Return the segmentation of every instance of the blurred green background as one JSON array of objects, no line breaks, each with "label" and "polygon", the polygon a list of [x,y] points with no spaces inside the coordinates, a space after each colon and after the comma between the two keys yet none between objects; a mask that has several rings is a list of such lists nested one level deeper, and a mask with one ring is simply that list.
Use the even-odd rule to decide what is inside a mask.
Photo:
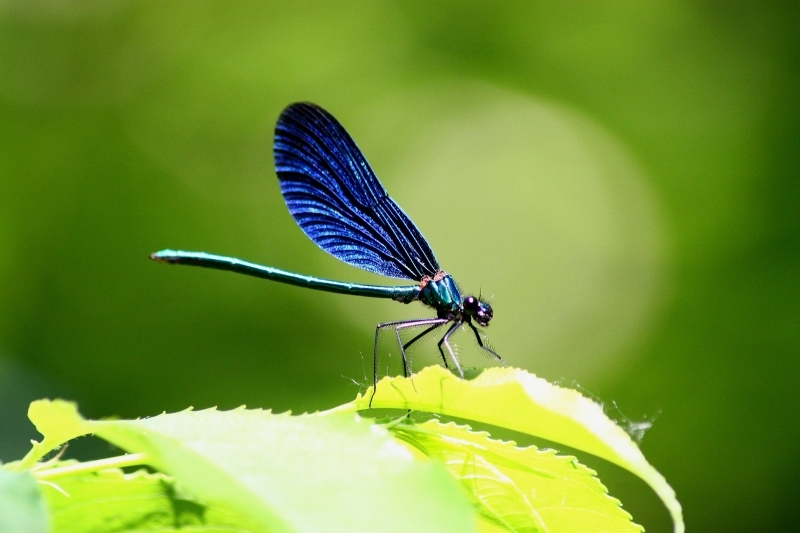
[{"label": "blurred green background", "polygon": [[[167,247],[227,254],[312,275],[364,282],[387,282],[338,262],[308,241],[286,211],[272,167],[272,128],[283,106],[306,99],[328,108],[353,135],[390,192],[428,237],[442,264],[468,290],[494,296],[495,319],[487,334],[505,360],[552,380],[577,385],[635,420],[658,418],[641,446],[676,490],[691,531],[796,531],[800,523],[800,116],[800,19],[796,5],[765,2],[250,2],[8,1],[0,1],[0,460],[19,458],[36,434],[25,418],[26,402],[45,395],[74,398],[87,416],[145,416],[189,407],[267,407],[298,412],[325,408],[351,399],[368,381],[374,323],[430,314],[421,307],[313,292],[227,273],[158,265],[147,254]],[[648,531],[669,531],[667,514],[638,480],[585,458]],[[462,333],[459,349],[468,358],[474,344]],[[421,360],[434,347],[429,343],[417,351]]]}]

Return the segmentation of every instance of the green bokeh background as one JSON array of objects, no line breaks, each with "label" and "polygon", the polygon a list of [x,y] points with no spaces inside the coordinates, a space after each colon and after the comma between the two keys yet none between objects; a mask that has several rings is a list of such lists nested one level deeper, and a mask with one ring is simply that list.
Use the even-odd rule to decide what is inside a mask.
[{"label": "green bokeh background", "polygon": [[[442,264],[468,290],[494,296],[495,321],[486,333],[510,364],[588,391],[637,421],[659,415],[641,446],[677,491],[691,531],[791,531],[800,523],[800,60],[800,16],[791,3],[642,2],[279,2],[0,2],[0,460],[17,459],[36,435],[24,418],[27,401],[56,394],[77,400],[86,415],[136,417],[193,407],[252,405],[304,412],[346,402],[372,377],[369,368],[374,323],[428,314],[423,308],[313,292],[221,272],[157,265],[146,255],[167,247],[227,254],[304,273],[344,280],[386,283],[321,253],[298,229],[283,205],[272,165],[271,128],[284,105],[306,99],[328,107],[352,133],[386,186],[430,240]],[[665,511],[633,476],[590,463],[648,532],[670,530]],[[469,360],[475,347],[463,336],[458,350]],[[419,364],[433,348],[429,343],[418,350]]]}]

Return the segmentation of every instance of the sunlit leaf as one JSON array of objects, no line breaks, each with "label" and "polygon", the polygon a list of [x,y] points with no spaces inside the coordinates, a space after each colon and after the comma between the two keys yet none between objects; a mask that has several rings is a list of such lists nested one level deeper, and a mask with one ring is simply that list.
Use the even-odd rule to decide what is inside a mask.
[{"label": "sunlit leaf", "polygon": [[0,467],[0,533],[45,533],[49,532],[47,510],[34,477],[29,472],[13,472]]},{"label": "sunlit leaf", "polygon": [[[602,407],[574,390],[556,386],[523,370],[510,368],[490,368],[471,381],[460,379],[440,366],[430,366],[409,378],[385,378],[380,381],[372,402],[372,408],[390,408],[418,410],[442,414],[498,426],[542,438],[593,454],[633,472],[649,484],[662,500],[672,516],[675,533],[682,533],[684,529],[681,506],[663,476],[652,467],[628,434],[604,414]],[[371,388],[352,402],[331,411],[336,412],[370,408]]]},{"label": "sunlit leaf", "polygon": [[31,467],[46,454],[72,439],[85,435],[91,431],[79,413],[75,403],[61,400],[51,401],[42,400],[31,403],[27,416],[45,438],[40,442],[34,442],[31,451],[20,462],[15,465],[16,470],[20,470]]},{"label": "sunlit leaf", "polygon": [[[38,428],[45,436],[44,442],[54,443],[48,431],[52,428],[60,435],[91,432],[130,452],[146,453],[149,463],[157,469],[173,476],[187,492],[205,504],[216,505],[239,512],[270,532],[364,531],[407,532],[409,523],[424,524],[432,531],[470,532],[475,530],[474,519],[468,502],[458,485],[439,463],[418,461],[384,429],[352,414],[330,416],[274,414],[267,411],[238,409],[233,411],[187,411],[140,420],[88,421],[67,414],[67,422],[57,420],[57,413],[66,413],[62,402],[39,401],[31,407]],[[396,511],[402,508],[403,520],[397,520]]]},{"label": "sunlit leaf", "polygon": [[[204,533],[253,533],[261,530],[252,528],[240,514],[201,504],[179,493],[172,479],[162,474],[149,474],[144,471],[126,474],[117,469],[112,469],[63,477],[42,485],[42,491],[51,513],[54,533],[113,533],[122,531],[153,532],[166,533],[189,530]],[[58,463],[55,468],[71,463]]]},{"label": "sunlit leaf", "polygon": [[480,513],[487,520],[513,533],[532,533],[536,532],[565,533],[593,531],[599,533],[638,533],[642,529],[631,522],[631,516],[621,509],[617,500],[608,496],[606,489],[595,476],[593,471],[582,465],[574,457],[558,456],[554,450],[542,451],[533,446],[521,448],[512,443],[492,439],[485,433],[472,431],[467,427],[432,420],[419,425],[400,424],[391,428],[395,435],[446,465],[451,473],[462,482],[478,503]]}]

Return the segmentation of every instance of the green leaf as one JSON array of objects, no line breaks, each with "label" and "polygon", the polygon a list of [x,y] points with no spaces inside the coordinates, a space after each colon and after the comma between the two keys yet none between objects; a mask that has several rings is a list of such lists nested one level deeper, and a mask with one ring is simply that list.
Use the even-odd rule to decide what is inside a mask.
[{"label": "green leaf", "polygon": [[37,429],[44,437],[41,443],[34,442],[31,451],[19,462],[10,466],[18,471],[30,468],[46,454],[70,440],[91,432],[78,412],[76,403],[62,400],[39,400],[31,403],[28,412],[29,419],[33,422]]},{"label": "green leaf", "polygon": [[573,457],[558,456],[554,450],[542,451],[534,447],[519,448],[513,443],[490,439],[486,433],[472,431],[467,427],[452,423],[444,424],[432,420],[419,425],[398,424],[391,429],[396,436],[414,446],[428,456],[442,461],[453,475],[460,480],[474,498],[483,517],[492,523],[514,533],[582,533],[588,531],[600,533],[640,533],[642,528],[631,522],[631,516],[621,508],[618,500],[608,496],[606,489],[595,476],[595,472],[582,465]]},{"label": "green leaf", "polygon": [[[372,404],[372,408],[390,408],[418,410],[442,414],[494,425],[557,442],[598,456],[631,471],[648,483],[662,500],[672,516],[675,533],[683,533],[684,527],[681,508],[673,490],[662,476],[648,462],[627,433],[604,414],[602,407],[574,390],[556,386],[523,370],[508,368],[489,368],[472,381],[462,380],[440,366],[430,366],[409,378],[385,378],[379,382]],[[371,387],[365,394],[331,412],[369,409],[372,391]]]},{"label": "green leaf", "polygon": [[[156,531],[164,533],[189,529],[204,533],[250,533],[256,531],[239,514],[203,505],[178,493],[172,479],[162,474],[149,474],[142,470],[128,475],[117,469],[111,469],[95,472],[70,475],[42,485],[42,491],[51,512],[53,531],[57,533],[114,533],[122,531]],[[74,464],[71,462],[56,463],[56,468]]]},{"label": "green leaf", "polygon": [[49,531],[47,510],[34,477],[29,472],[13,472],[0,467],[0,532],[7,533],[45,533]]},{"label": "green leaf", "polygon": [[[37,426],[51,445],[55,440],[49,432],[52,427],[58,435],[93,433],[128,451],[146,454],[149,464],[175,478],[186,491],[204,503],[240,512],[269,532],[365,531],[406,532],[409,524],[423,524],[432,531],[475,532],[475,523],[469,503],[458,485],[440,464],[432,461],[419,462],[384,429],[353,414],[333,415],[275,415],[266,411],[240,409],[223,413],[215,410],[187,411],[139,420],[96,421],[76,420],[60,402],[39,401],[31,410],[36,413]],[[58,412],[71,420],[58,421]],[[396,519],[398,510],[402,511],[403,520]]]}]

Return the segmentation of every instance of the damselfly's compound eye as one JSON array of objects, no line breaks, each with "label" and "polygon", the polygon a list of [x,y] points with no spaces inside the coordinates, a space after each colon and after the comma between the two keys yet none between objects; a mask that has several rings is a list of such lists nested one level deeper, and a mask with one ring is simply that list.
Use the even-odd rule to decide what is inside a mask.
[{"label": "damselfly's compound eye", "polygon": [[472,296],[469,296],[464,299],[462,304],[465,312],[480,325],[486,327],[493,317],[493,311],[491,307],[488,303],[480,301],[479,299]]},{"label": "damselfly's compound eye", "polygon": [[480,303],[478,299],[472,296],[467,296],[463,301],[463,305],[464,309],[470,316],[474,316],[477,314]]}]

